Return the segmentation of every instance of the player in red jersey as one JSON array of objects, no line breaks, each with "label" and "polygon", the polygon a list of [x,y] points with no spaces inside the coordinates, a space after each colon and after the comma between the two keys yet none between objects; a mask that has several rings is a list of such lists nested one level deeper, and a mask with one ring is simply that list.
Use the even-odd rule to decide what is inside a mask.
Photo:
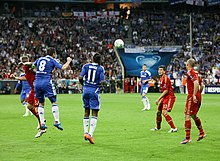
[{"label": "player in red jersey", "polygon": [[[35,72],[33,67],[32,69],[32,62],[28,62],[28,57],[26,56],[22,57],[21,58],[21,63],[19,63],[24,65],[25,76],[21,77],[15,77],[16,79],[21,80],[27,80],[30,86],[31,86],[31,90],[29,94],[28,101],[28,106],[27,106],[30,111],[35,115],[38,120],[39,125],[40,125],[40,121],[38,112],[38,108],[37,110],[39,104],[38,100],[35,96],[34,88]],[[42,134],[46,132],[46,129],[39,129],[38,133],[34,136],[37,138],[41,136],[42,136]]]},{"label": "player in red jersey", "polygon": [[185,127],[186,137],[181,143],[181,144],[185,144],[191,142],[190,136],[191,126],[191,118],[193,118],[198,129],[200,133],[200,134],[197,140],[198,141],[202,140],[206,135],[202,127],[201,121],[199,117],[197,115],[198,112],[201,104],[201,93],[204,87],[203,88],[202,80],[198,72],[194,70],[195,62],[195,60],[193,59],[188,59],[186,63],[186,67],[188,71],[187,74],[187,80],[186,78],[187,84],[188,95],[187,97],[185,111]]},{"label": "player in red jersey", "polygon": [[172,109],[176,98],[175,97],[171,83],[171,82],[167,75],[166,74],[166,68],[164,65],[160,65],[158,69],[158,73],[160,77],[160,89],[162,93],[156,101],[156,105],[158,105],[158,110],[156,116],[156,122],[157,126],[154,128],[150,130],[155,131],[161,130],[159,129],[161,128],[162,116],[161,117],[162,113],[167,122],[170,126],[171,128],[168,133],[177,132],[177,129],[173,122],[171,117],[170,116],[168,112],[171,112]]}]

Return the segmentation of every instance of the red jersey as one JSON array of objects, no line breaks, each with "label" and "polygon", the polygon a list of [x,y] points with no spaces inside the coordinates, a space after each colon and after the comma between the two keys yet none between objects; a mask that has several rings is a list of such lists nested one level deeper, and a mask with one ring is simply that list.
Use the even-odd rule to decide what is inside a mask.
[{"label": "red jersey", "polygon": [[26,65],[24,66],[25,76],[28,82],[32,89],[34,89],[34,83],[33,85],[35,78],[35,74],[36,76],[35,72],[32,71],[31,67],[30,67]]},{"label": "red jersey", "polygon": [[168,92],[164,97],[164,98],[168,98],[175,97],[171,83],[171,82],[167,75],[164,74],[160,79],[160,88],[161,92],[166,91],[164,90],[168,90]]},{"label": "red jersey", "polygon": [[[187,83],[188,95],[193,95],[194,87],[194,81],[198,80],[199,85],[201,85],[202,81],[201,76],[199,76],[199,73],[192,68],[191,70],[187,72],[187,77],[186,81]],[[198,89],[197,95],[199,93],[200,93]]]}]

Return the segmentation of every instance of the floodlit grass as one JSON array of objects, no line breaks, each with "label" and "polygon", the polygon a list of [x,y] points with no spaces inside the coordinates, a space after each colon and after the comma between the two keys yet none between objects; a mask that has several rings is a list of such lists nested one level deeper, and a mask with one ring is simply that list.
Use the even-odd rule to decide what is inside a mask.
[{"label": "floodlit grass", "polygon": [[151,102],[152,110],[142,112],[142,102],[139,94],[101,94],[101,100],[102,104],[97,126],[94,136],[95,143],[94,146],[83,140],[83,129],[82,120],[84,111],[82,107],[81,95],[58,95],[58,99],[60,110],[60,118],[65,131],[60,131],[53,127],[53,117],[51,111],[51,104],[47,101],[45,108],[45,117],[47,120],[48,131],[40,138],[34,138],[36,132],[37,122],[34,116],[22,117],[24,109],[20,103],[18,95],[0,95],[0,120],[1,124],[0,129],[0,161],[6,161],[35,160],[56,161],[60,160],[65,161],[73,160],[115,161],[140,161],[144,160],[151,161],[196,161],[220,160],[220,127],[219,120],[220,108],[219,103],[220,95],[203,95],[203,102],[199,113],[204,129],[207,134],[207,138],[198,143],[196,140],[198,136],[198,131],[193,121],[192,124],[192,133],[191,131],[192,143],[185,145],[181,145],[180,142],[185,137],[184,126],[184,108],[186,95],[176,95],[177,98],[171,115],[175,124],[178,128],[178,133],[168,134],[169,127],[164,118],[162,122],[162,130],[155,132],[149,130],[155,126],[155,117],[157,108],[155,104],[155,99],[160,95],[149,93],[148,96]]}]

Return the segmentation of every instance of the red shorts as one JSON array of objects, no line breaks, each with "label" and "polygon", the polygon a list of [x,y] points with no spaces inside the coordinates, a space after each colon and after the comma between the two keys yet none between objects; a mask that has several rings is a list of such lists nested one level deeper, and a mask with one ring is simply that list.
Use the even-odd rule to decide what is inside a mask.
[{"label": "red shorts", "polygon": [[196,97],[198,101],[197,102],[196,104],[193,100],[193,96],[192,95],[188,95],[187,97],[185,111],[183,112],[187,115],[196,115],[198,112],[201,105],[201,94],[197,94]]},{"label": "red shorts", "polygon": [[167,110],[169,112],[171,112],[172,109],[176,99],[175,97],[170,97],[172,98],[162,98],[162,100],[161,100],[159,105],[158,106],[158,111]]},{"label": "red shorts", "polygon": [[31,89],[30,94],[29,92],[28,102],[29,104],[35,107],[38,107],[39,103],[38,99],[35,97],[34,89]]}]

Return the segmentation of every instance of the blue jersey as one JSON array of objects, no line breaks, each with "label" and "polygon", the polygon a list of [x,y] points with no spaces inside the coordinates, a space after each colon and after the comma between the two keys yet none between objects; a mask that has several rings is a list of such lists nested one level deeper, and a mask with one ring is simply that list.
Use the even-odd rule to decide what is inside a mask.
[{"label": "blue jersey", "polygon": [[52,72],[54,69],[56,67],[60,69],[62,68],[62,65],[56,60],[52,57],[48,55],[44,57],[42,57],[40,58],[35,61],[34,64],[36,67],[36,82],[43,80],[45,80],[50,81],[52,76]]},{"label": "blue jersey", "polygon": [[103,67],[102,66],[97,64],[98,63],[87,63],[89,64],[85,64],[82,68],[82,70],[80,74],[81,77],[84,77],[84,86],[98,88],[96,87],[100,87],[101,81],[105,80],[104,79],[104,72],[105,72]]},{"label": "blue jersey", "polygon": [[146,70],[147,71],[141,71],[140,74],[141,82],[142,86],[148,86],[148,82],[145,82],[144,84],[143,80],[153,79],[151,77],[151,73],[150,72]]},{"label": "blue jersey", "polygon": [[[21,84],[22,87],[22,91],[26,91],[28,94],[31,88],[27,80],[21,80],[23,81],[18,81],[18,82],[15,88],[17,89]],[[21,73],[20,76],[21,77],[25,76],[25,73]]]}]

